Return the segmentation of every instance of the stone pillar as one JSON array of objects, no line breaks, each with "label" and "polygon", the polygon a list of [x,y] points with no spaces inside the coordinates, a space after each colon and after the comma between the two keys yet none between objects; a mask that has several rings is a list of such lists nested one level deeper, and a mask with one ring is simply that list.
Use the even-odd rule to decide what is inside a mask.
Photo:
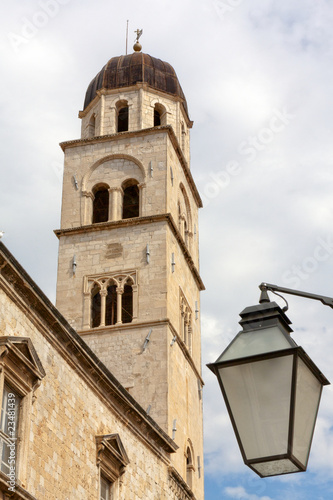
[{"label": "stone pillar", "polygon": [[117,212],[118,192],[118,188],[110,188],[109,191],[109,218],[108,216],[109,221],[112,221],[117,220],[116,216]]},{"label": "stone pillar", "polygon": [[106,310],[106,302],[107,290],[100,290],[101,302],[101,317],[100,326],[105,326]]},{"label": "stone pillar", "polygon": [[116,288],[117,296],[117,323],[115,324],[122,324],[122,295],[124,291],[122,287],[118,287]]},{"label": "stone pillar", "polygon": [[146,203],[145,197],[146,193],[146,184],[144,183],[140,183],[142,184],[138,184],[139,194],[139,216],[141,217],[146,215],[145,211]]},{"label": "stone pillar", "polygon": [[132,302],[133,312],[132,321],[134,321],[137,319],[138,315],[138,285],[132,285]]}]

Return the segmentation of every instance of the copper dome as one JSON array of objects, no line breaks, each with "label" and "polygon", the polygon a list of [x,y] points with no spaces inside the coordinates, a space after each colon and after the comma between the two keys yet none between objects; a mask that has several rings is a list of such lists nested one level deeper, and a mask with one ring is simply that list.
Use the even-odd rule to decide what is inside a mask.
[{"label": "copper dome", "polygon": [[84,109],[89,105],[91,101],[95,98],[97,90],[104,89],[117,89],[134,85],[138,82],[144,82],[154,89],[174,95],[179,97],[183,100],[183,104],[188,116],[186,100],[174,69],[171,65],[142,52],[135,52],[129,55],[113,57],[108,62],[90,83],[85,96]]}]

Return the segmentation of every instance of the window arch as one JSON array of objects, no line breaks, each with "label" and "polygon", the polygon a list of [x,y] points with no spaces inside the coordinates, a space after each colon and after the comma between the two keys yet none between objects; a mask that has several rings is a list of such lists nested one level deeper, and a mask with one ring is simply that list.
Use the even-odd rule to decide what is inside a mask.
[{"label": "window arch", "polygon": [[180,336],[187,348],[190,354],[192,355],[192,312],[190,307],[186,299],[184,294],[181,289],[179,289],[180,295],[179,309],[180,319]]},{"label": "window arch", "polygon": [[193,474],[194,469],[192,453],[190,448],[188,445],[186,452],[186,481],[189,487],[192,488]]},{"label": "window arch", "polygon": [[192,238],[193,234],[191,229],[192,225],[192,221],[191,210],[189,200],[183,184],[181,182],[180,187],[178,202],[178,220],[179,230],[183,238],[186,245],[189,249],[191,248]]},{"label": "window arch", "polygon": [[184,153],[185,149],[186,133],[184,124],[182,121],[181,126],[181,146]]},{"label": "window arch", "polygon": [[88,137],[90,138],[95,136],[96,134],[96,117],[93,113],[89,121],[88,126]]},{"label": "window arch", "polygon": [[125,219],[135,217],[139,217],[140,207],[140,195],[139,191],[138,182],[133,179],[123,184],[123,211],[122,218]]},{"label": "window arch", "polygon": [[124,100],[123,101],[119,101],[116,106],[117,114],[117,132],[121,132],[128,131],[129,127],[129,109],[128,102]]},{"label": "window arch", "polygon": [[109,215],[109,191],[107,186],[102,185],[93,189],[94,198],[93,201],[93,210],[92,223],[104,222],[108,221]]},{"label": "window arch", "polygon": [[154,107],[154,126],[166,125],[166,111],[165,107],[161,104],[160,103],[156,103]]}]

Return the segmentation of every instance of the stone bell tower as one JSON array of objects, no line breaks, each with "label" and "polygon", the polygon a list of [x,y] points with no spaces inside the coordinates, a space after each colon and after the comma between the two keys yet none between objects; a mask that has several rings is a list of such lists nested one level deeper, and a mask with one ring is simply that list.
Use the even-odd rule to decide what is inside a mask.
[{"label": "stone bell tower", "polygon": [[59,239],[59,252],[57,294],[57,307],[112,373],[158,425],[174,439],[180,450],[171,457],[172,464],[198,499],[203,498],[203,468],[202,399],[200,317],[200,291],[204,289],[199,273],[198,226],[198,210],[202,203],[190,171],[190,151],[189,132],[192,126],[185,98],[174,69],[167,63],[141,52],[141,46],[137,43],[133,54],[111,58],[88,86],[83,109],[78,115],[82,120],[81,139],[64,142],[61,146],[65,154],[61,226],[56,232]]}]

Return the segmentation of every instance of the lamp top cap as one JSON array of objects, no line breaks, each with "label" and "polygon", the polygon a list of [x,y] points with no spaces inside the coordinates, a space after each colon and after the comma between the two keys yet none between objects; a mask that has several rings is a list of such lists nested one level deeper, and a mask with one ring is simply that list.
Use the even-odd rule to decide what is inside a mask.
[{"label": "lamp top cap", "polygon": [[291,322],[285,313],[281,308],[276,302],[266,302],[264,303],[247,307],[240,313],[241,319],[239,323],[243,328],[245,330],[255,328],[260,324],[264,322],[267,324],[270,323],[280,323],[283,327],[288,333],[292,332],[292,328],[289,326]]}]

